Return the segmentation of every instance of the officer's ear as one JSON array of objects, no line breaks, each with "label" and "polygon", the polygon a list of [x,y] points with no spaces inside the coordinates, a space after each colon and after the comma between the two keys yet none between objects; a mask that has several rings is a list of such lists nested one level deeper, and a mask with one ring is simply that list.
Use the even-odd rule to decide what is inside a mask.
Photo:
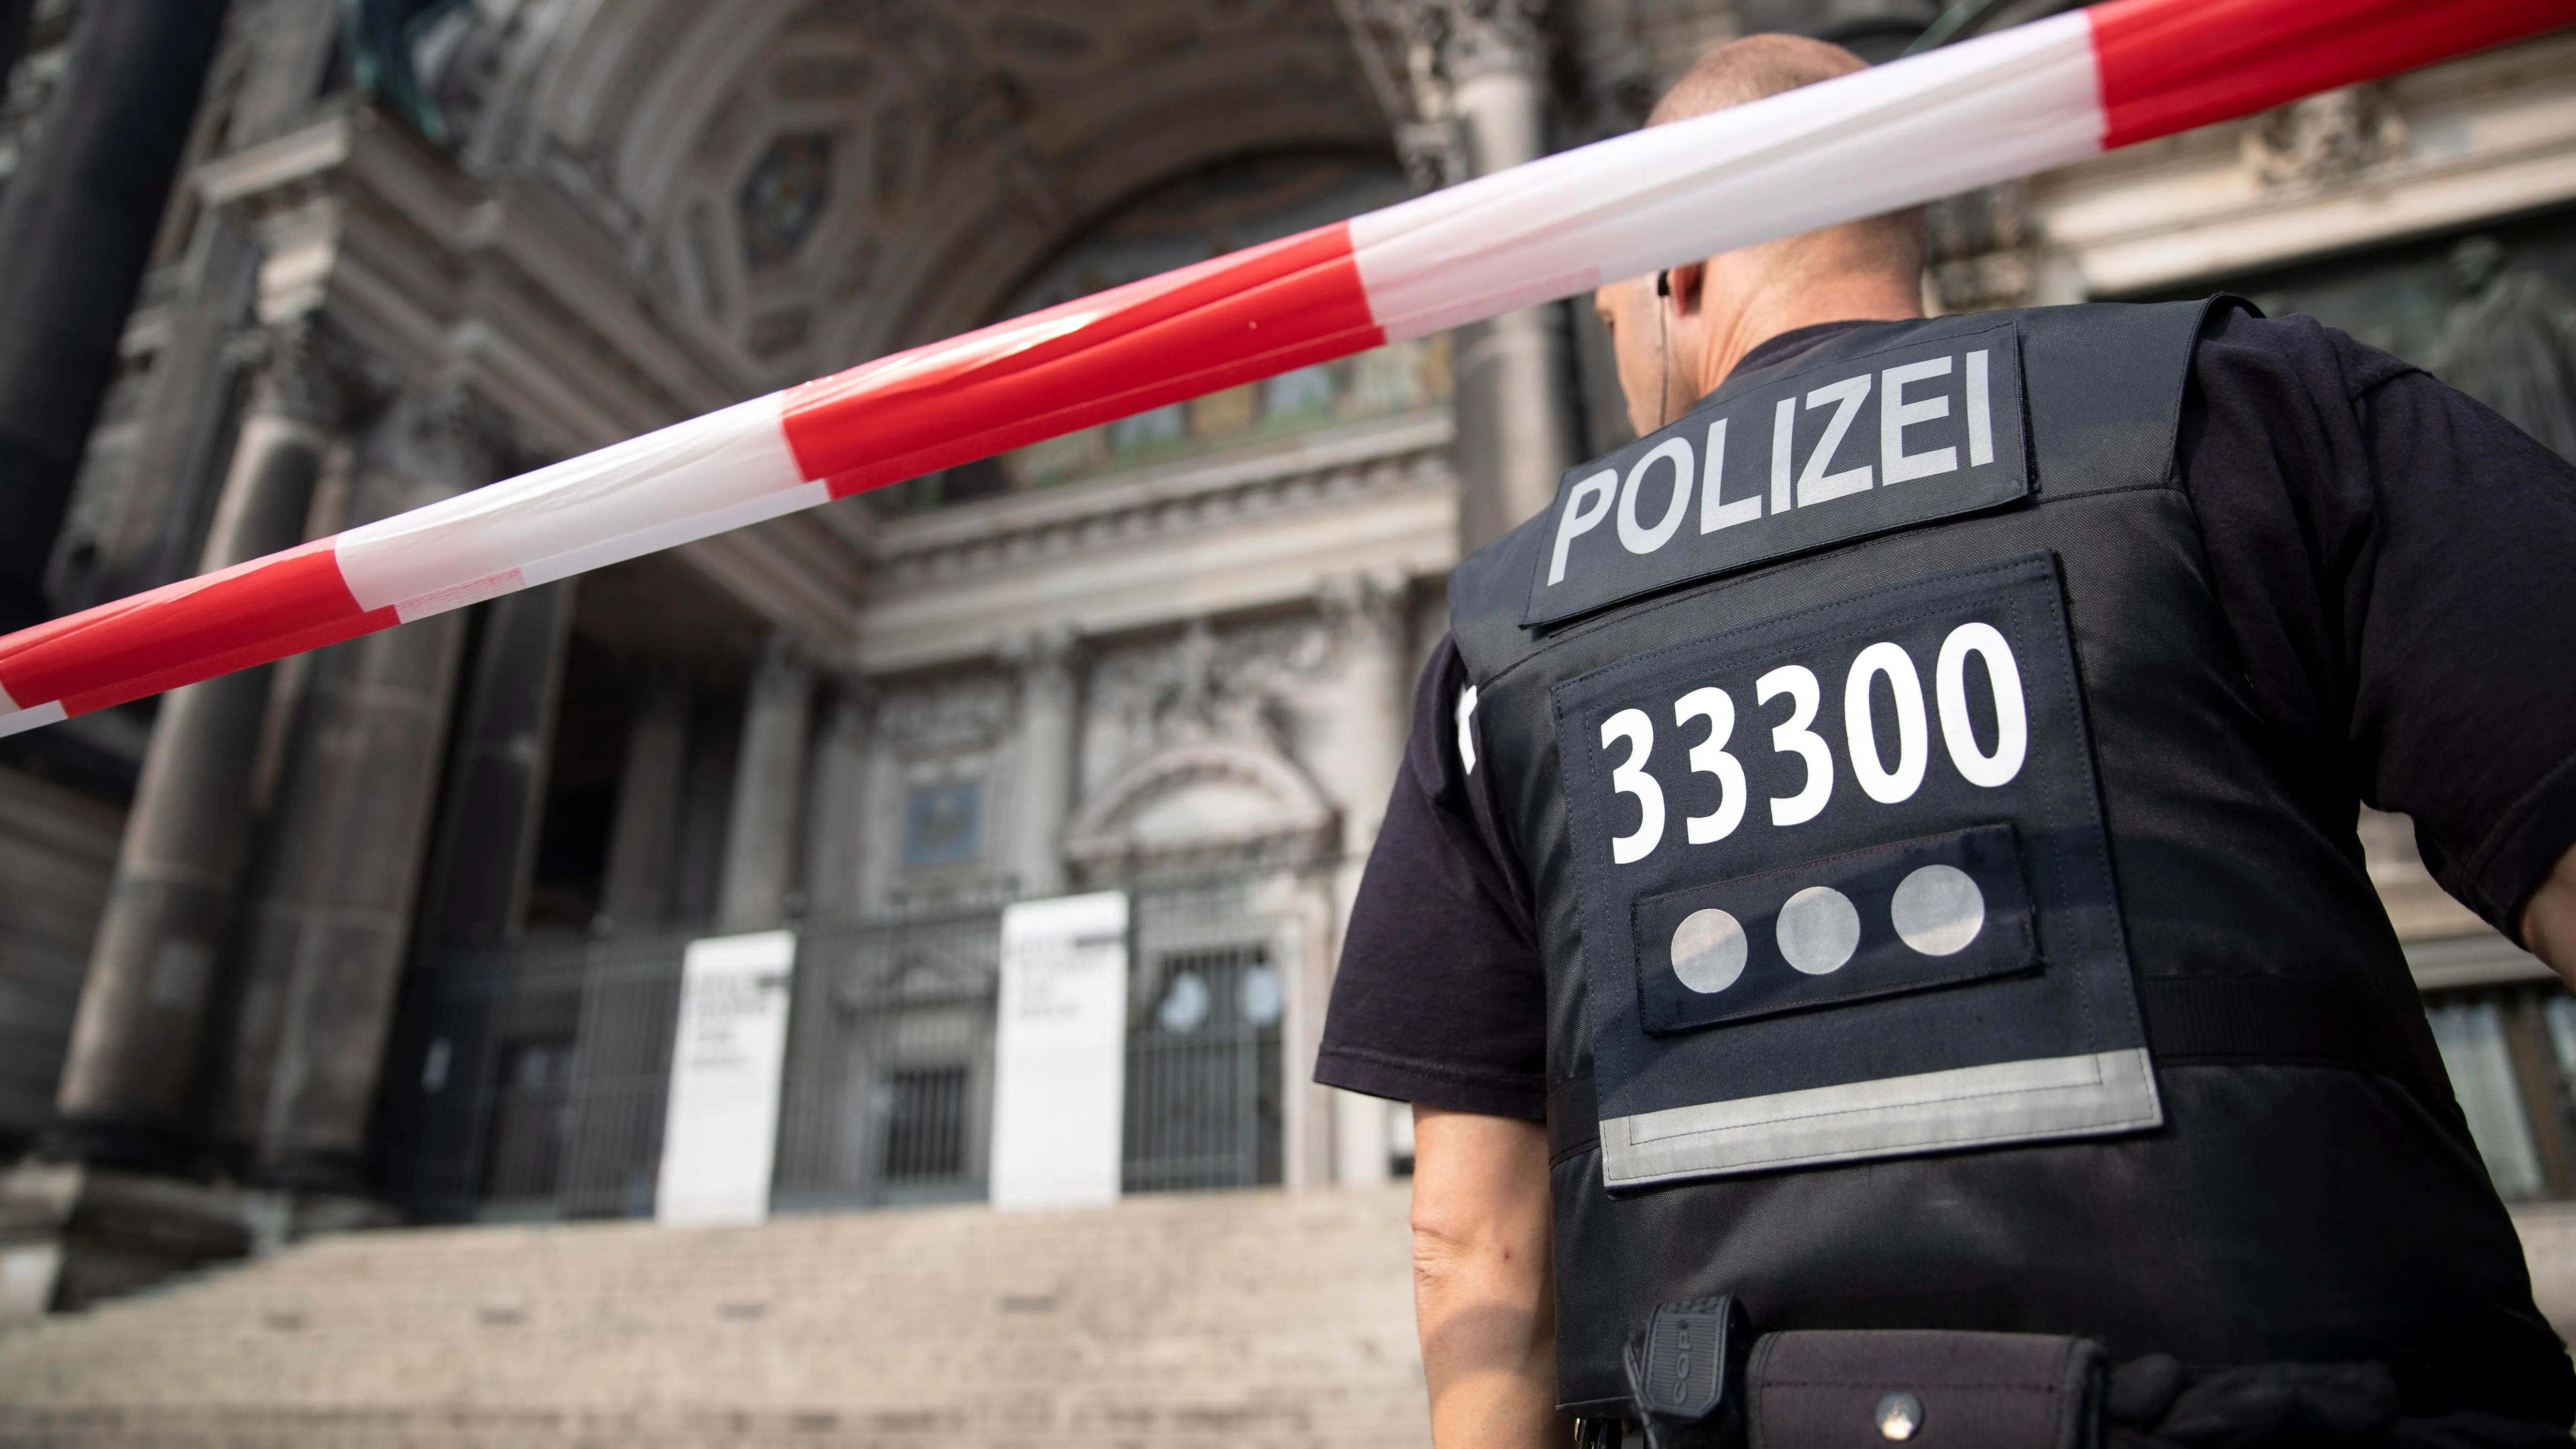
[{"label": "officer's ear", "polygon": [[1665,281],[1662,290],[1670,297],[1668,302],[1659,301],[1659,305],[1670,305],[1679,316],[1687,317],[1696,314],[1700,308],[1706,273],[1705,263],[1687,263],[1671,268],[1663,274]]}]

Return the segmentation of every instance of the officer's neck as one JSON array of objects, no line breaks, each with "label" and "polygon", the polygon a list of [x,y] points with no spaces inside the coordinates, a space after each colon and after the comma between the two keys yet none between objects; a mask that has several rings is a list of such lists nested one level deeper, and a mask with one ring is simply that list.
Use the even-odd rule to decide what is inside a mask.
[{"label": "officer's neck", "polygon": [[[1920,281],[1872,268],[1848,266],[1835,256],[1754,256],[1768,247],[1712,258],[1705,287],[1693,398],[1703,397],[1718,387],[1752,350],[1773,337],[1804,327],[1840,321],[1890,321],[1921,317]],[[1727,265],[1740,259],[1748,264],[1737,270]]]}]

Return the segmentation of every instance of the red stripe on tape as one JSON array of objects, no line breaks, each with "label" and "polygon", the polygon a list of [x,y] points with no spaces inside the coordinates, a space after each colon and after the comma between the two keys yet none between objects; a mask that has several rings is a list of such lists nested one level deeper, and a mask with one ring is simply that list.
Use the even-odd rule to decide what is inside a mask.
[{"label": "red stripe on tape", "polygon": [[394,609],[362,611],[344,582],[333,551],[336,539],[325,539],[40,625],[0,640],[0,686],[22,707],[59,699],[70,714],[84,713],[389,626],[398,621]]},{"label": "red stripe on tape", "polygon": [[1252,379],[1378,346],[1386,339],[1370,310],[1344,223],[1337,223],[1175,272],[1116,288],[940,343],[901,353],[790,390],[785,399],[785,431],[806,479],[828,478],[833,496],[843,496]]},{"label": "red stripe on tape", "polygon": [[2339,85],[2384,76],[2576,21],[2576,0],[2260,0],[2111,0],[2090,10],[2106,125],[2103,146],[2108,149],[2251,113]]}]

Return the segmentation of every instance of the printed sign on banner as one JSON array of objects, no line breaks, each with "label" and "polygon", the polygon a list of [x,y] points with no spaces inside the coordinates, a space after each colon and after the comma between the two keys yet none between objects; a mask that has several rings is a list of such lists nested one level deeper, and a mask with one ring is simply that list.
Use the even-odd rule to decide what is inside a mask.
[{"label": "printed sign on banner", "polygon": [[1010,904],[1003,915],[990,1199],[1000,1208],[1105,1204],[1119,1197],[1126,1028],[1128,899],[1119,891]]},{"label": "printed sign on banner", "polygon": [[762,1221],[768,1212],[795,944],[792,932],[775,931],[694,941],[686,949],[656,1200],[656,1219],[665,1224],[745,1223]]}]

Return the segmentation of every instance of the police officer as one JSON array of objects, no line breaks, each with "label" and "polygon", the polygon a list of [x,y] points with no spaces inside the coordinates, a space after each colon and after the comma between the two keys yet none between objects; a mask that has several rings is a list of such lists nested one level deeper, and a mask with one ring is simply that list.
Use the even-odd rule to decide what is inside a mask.
[{"label": "police officer", "polygon": [[[2452,892],[2564,974],[2576,969],[2576,471],[2483,408],[2396,359],[2300,317],[2268,321],[2238,300],[1920,317],[1921,219],[1912,213],[1827,228],[1600,289],[1639,441],[1566,474],[1553,507],[1461,565],[1450,582],[1451,628],[1423,674],[1406,762],[1353,912],[1317,1079],[1415,1104],[1417,1305],[1436,1441],[1447,1447],[1559,1443],[1573,1420],[1655,1424],[1654,1364],[1706,1362],[1711,1325],[1826,1354],[1844,1330],[1946,1331],[1969,1379],[2047,1342],[2121,1432],[2240,1444],[2336,1424],[2369,1442],[2566,1443],[2576,1373],[2532,1299],[2518,1239],[2481,1166],[2355,841],[2356,801],[2413,814],[2428,865]],[[1761,35],[1713,51],[1662,100],[1649,124],[1740,104],[1859,67],[1827,44]],[[1876,1436],[1943,1442],[1939,1393],[1869,1399]],[[1853,1382],[1939,1373],[1878,1362]]]}]

